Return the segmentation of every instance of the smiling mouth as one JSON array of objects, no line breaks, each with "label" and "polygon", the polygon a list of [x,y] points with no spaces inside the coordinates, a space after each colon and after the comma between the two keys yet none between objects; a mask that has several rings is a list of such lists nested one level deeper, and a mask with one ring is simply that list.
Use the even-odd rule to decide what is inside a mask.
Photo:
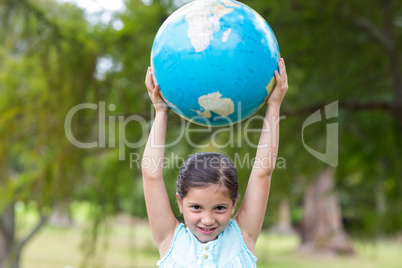
[{"label": "smiling mouth", "polygon": [[205,231],[210,231],[215,229],[217,228],[206,228],[198,227],[201,229]]},{"label": "smiling mouth", "polygon": [[207,234],[209,234],[213,232],[216,228],[217,227],[213,228],[206,228],[198,227],[202,233]]}]

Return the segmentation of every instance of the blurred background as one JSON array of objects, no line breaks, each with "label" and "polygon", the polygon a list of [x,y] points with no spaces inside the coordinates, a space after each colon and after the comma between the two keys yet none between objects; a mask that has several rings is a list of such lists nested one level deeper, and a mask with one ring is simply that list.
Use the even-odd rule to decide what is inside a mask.
[{"label": "blurred background", "polygon": [[[145,267],[155,267],[159,257],[148,228],[139,164],[153,116],[151,105],[144,84],[145,71],[149,65],[152,42],[159,27],[169,15],[188,1],[160,0],[88,1],[44,0],[0,0],[0,268]],[[299,0],[265,1],[240,1],[250,6],[265,18],[274,31],[287,66],[290,88],[281,110],[282,115],[278,164],[273,176],[270,198],[263,231],[257,245],[258,267],[369,267],[396,268],[402,266],[402,2],[397,0],[338,0],[316,1]],[[244,141],[243,125],[237,125],[228,131],[223,131],[214,136],[216,147],[211,142],[211,134],[191,132],[188,136],[193,143],[208,144],[203,150],[221,152],[231,157],[237,165],[242,196],[245,189],[255,148]],[[185,138],[179,139],[183,126],[180,117],[171,111],[166,143],[175,143],[166,149],[166,157],[178,165],[166,165],[164,176],[175,214],[180,217],[174,198],[175,184],[179,166],[188,155],[197,151]],[[329,125],[338,127],[336,138],[328,141],[339,150],[331,164],[324,163],[311,154],[306,148],[325,154],[330,132],[337,130]],[[325,109],[331,102],[338,108],[336,116],[327,119]],[[322,120],[308,126],[303,123],[318,110]],[[261,120],[251,120],[249,128],[261,128]],[[248,135],[251,142],[257,144],[259,133]],[[129,120],[134,114],[144,120]],[[79,146],[70,140],[79,141],[87,146]],[[264,107],[257,114],[264,115]],[[191,124],[192,129],[203,128]]]}]

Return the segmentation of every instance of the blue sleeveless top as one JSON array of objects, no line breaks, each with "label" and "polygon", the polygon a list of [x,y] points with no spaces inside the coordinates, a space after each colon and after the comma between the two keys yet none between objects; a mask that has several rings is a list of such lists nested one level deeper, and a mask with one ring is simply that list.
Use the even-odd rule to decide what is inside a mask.
[{"label": "blue sleeveless top", "polygon": [[193,233],[181,223],[176,229],[171,247],[168,253],[156,263],[161,268],[211,268],[251,268],[256,267],[257,258],[252,254],[246,246],[242,237],[241,232],[235,220],[231,219],[228,225],[221,234],[219,234],[217,239],[206,243],[200,243]]}]

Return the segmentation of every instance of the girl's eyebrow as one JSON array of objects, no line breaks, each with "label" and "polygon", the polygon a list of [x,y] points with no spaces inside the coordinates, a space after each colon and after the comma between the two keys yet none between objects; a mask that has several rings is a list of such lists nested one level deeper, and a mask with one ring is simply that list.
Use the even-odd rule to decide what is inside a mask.
[{"label": "girl's eyebrow", "polygon": [[[228,206],[231,204],[227,203],[217,203],[219,204],[214,204],[214,206]],[[191,205],[200,205],[200,204],[199,202],[189,201],[188,204]]]},{"label": "girl's eyebrow", "polygon": [[228,206],[231,204],[227,203],[223,203],[215,205],[216,206]]}]

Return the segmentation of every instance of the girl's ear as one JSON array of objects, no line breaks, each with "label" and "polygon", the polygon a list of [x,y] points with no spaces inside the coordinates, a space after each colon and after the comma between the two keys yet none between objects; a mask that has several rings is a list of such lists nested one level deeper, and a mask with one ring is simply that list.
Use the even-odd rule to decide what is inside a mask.
[{"label": "girl's ear", "polygon": [[232,208],[231,215],[233,215],[235,211],[237,203],[239,199],[240,198],[237,198],[234,203],[233,207]]},{"label": "girl's ear", "polygon": [[182,211],[182,200],[181,200],[179,195],[176,191],[176,197],[178,205],[180,212],[180,213],[184,213]]}]

